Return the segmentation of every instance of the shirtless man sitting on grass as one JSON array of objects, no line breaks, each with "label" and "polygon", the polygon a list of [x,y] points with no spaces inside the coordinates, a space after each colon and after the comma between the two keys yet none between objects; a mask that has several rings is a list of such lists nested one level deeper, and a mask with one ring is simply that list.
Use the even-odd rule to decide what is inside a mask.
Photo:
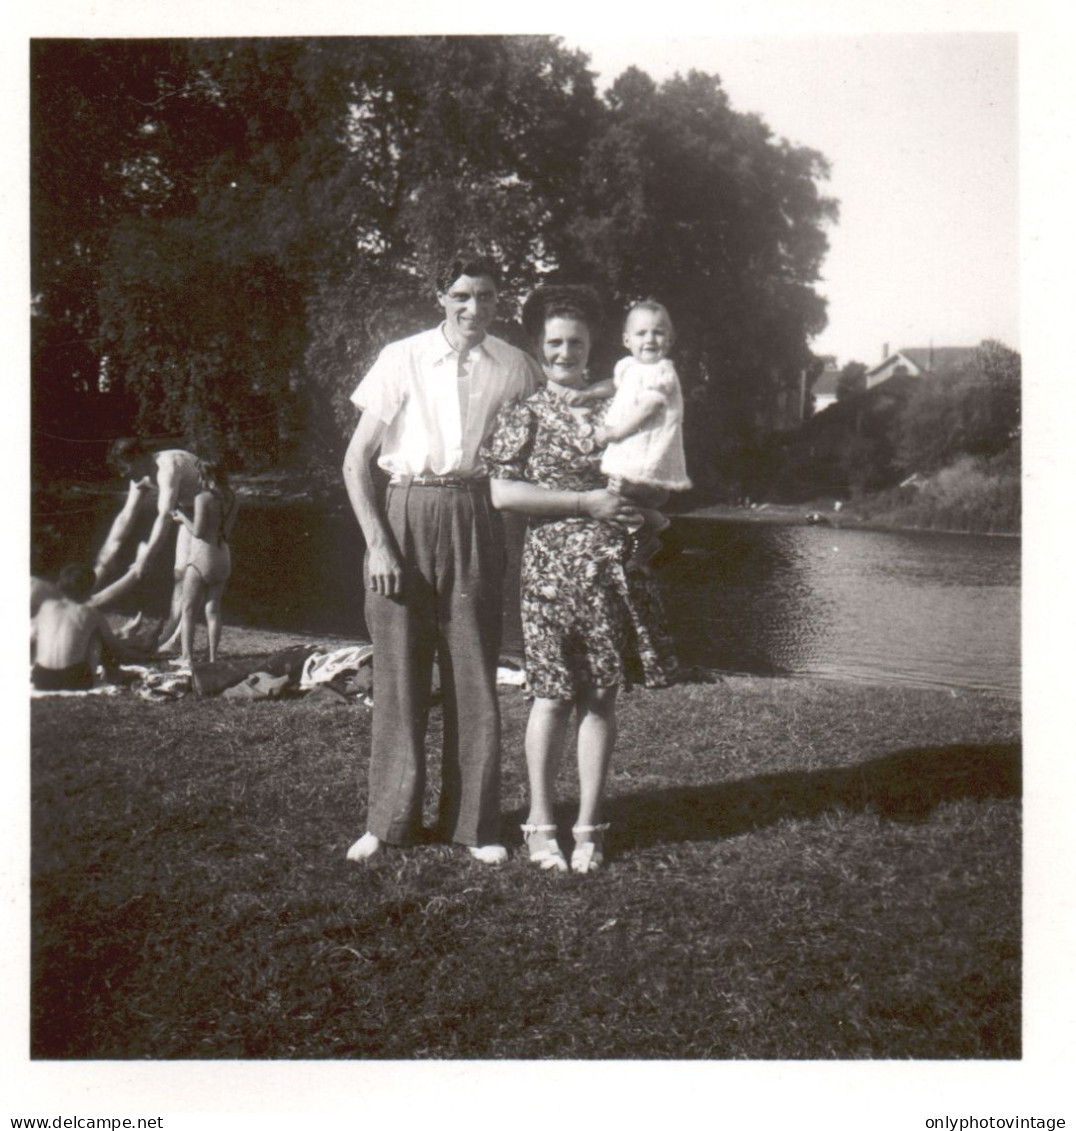
[{"label": "shirtless man sitting on grass", "polygon": [[45,597],[32,620],[31,645],[33,664],[31,680],[37,690],[85,690],[93,688],[97,666],[102,663],[110,677],[121,659],[132,659],[142,656],[141,650],[120,640],[113,632],[104,613],[89,603],[96,578],[94,570],[87,565],[67,565],[60,573],[57,584],[58,594]]}]

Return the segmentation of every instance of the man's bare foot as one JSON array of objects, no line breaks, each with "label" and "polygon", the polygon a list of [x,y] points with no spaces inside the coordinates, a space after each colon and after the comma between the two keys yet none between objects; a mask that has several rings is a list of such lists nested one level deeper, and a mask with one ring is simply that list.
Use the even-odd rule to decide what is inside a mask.
[{"label": "man's bare foot", "polygon": [[122,624],[119,628],[115,630],[115,635],[123,639],[130,640],[137,632],[141,626],[143,617],[143,613],[140,611]]},{"label": "man's bare foot", "polygon": [[366,860],[383,850],[383,842],[371,832],[367,832],[350,846],[346,855],[348,861],[361,862]]},{"label": "man's bare foot", "polygon": [[159,655],[171,655],[179,650],[179,646],[178,637],[174,636],[168,640],[161,644],[157,645],[156,650]]}]

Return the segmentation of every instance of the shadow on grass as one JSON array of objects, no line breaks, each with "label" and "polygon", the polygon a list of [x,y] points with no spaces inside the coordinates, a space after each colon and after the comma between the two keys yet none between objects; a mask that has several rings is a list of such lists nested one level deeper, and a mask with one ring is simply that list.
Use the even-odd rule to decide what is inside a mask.
[{"label": "shadow on grass", "polygon": [[638,849],[658,843],[716,840],[741,835],[787,818],[809,819],[831,810],[870,812],[895,821],[924,821],[937,806],[950,801],[1002,799],[1021,795],[1021,749],[1018,744],[960,745],[911,748],[853,766],[811,771],[781,773],[710,785],[675,788],[610,797],[606,805],[606,817],[615,827],[618,850]]}]

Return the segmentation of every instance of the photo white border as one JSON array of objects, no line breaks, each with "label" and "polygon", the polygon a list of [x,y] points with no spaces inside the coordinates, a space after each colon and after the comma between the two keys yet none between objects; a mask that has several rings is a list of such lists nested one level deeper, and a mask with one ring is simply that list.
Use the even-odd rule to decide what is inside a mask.
[{"label": "photo white border", "polygon": [[[1076,927],[1072,831],[1074,742],[1060,714],[1074,695],[1064,653],[1071,619],[1065,532],[1072,475],[1072,382],[1060,359],[1071,316],[1061,307],[1071,288],[1073,145],[1076,67],[1068,57],[1073,38],[1058,4],[1021,2],[868,3],[777,0],[753,11],[741,4],[639,3],[553,2],[474,15],[447,4],[404,2],[376,7],[309,1],[296,10],[271,2],[193,0],[155,11],[134,2],[78,5],[47,0],[9,16],[3,51],[5,174],[0,202],[8,235],[4,310],[9,356],[16,356],[19,410],[0,415],[0,438],[28,532],[28,86],[28,39],[43,36],[510,33],[661,35],[803,34],[1016,31],[1020,37],[1022,246],[1022,329],[1026,408],[1025,473],[1025,1029],[1024,1056],[1019,1062],[385,1062],[36,1062],[28,1060],[28,769],[28,707],[25,701],[25,652],[4,654],[6,686],[20,689],[5,702],[9,733],[4,856],[0,862],[4,907],[1,949],[5,1025],[0,1042],[0,1074],[6,1080],[0,1118],[23,1115],[166,1115],[166,1131],[207,1125],[292,1126],[295,1113],[330,1114],[373,1128],[387,1121],[442,1126],[487,1119],[527,1125],[567,1122],[578,1128],[665,1127],[921,1128],[932,1115],[1060,1116],[1073,1123]],[[6,592],[20,597],[10,610],[11,638],[24,629],[25,558],[17,556]]]}]

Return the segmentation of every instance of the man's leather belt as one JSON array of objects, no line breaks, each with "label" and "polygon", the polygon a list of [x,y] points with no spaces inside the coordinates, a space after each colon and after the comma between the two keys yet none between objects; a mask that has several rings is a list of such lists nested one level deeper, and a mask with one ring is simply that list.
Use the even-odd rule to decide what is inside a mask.
[{"label": "man's leather belt", "polygon": [[483,487],[487,482],[486,477],[437,476],[431,475],[393,475],[390,481],[391,486],[432,487],[476,490]]}]

